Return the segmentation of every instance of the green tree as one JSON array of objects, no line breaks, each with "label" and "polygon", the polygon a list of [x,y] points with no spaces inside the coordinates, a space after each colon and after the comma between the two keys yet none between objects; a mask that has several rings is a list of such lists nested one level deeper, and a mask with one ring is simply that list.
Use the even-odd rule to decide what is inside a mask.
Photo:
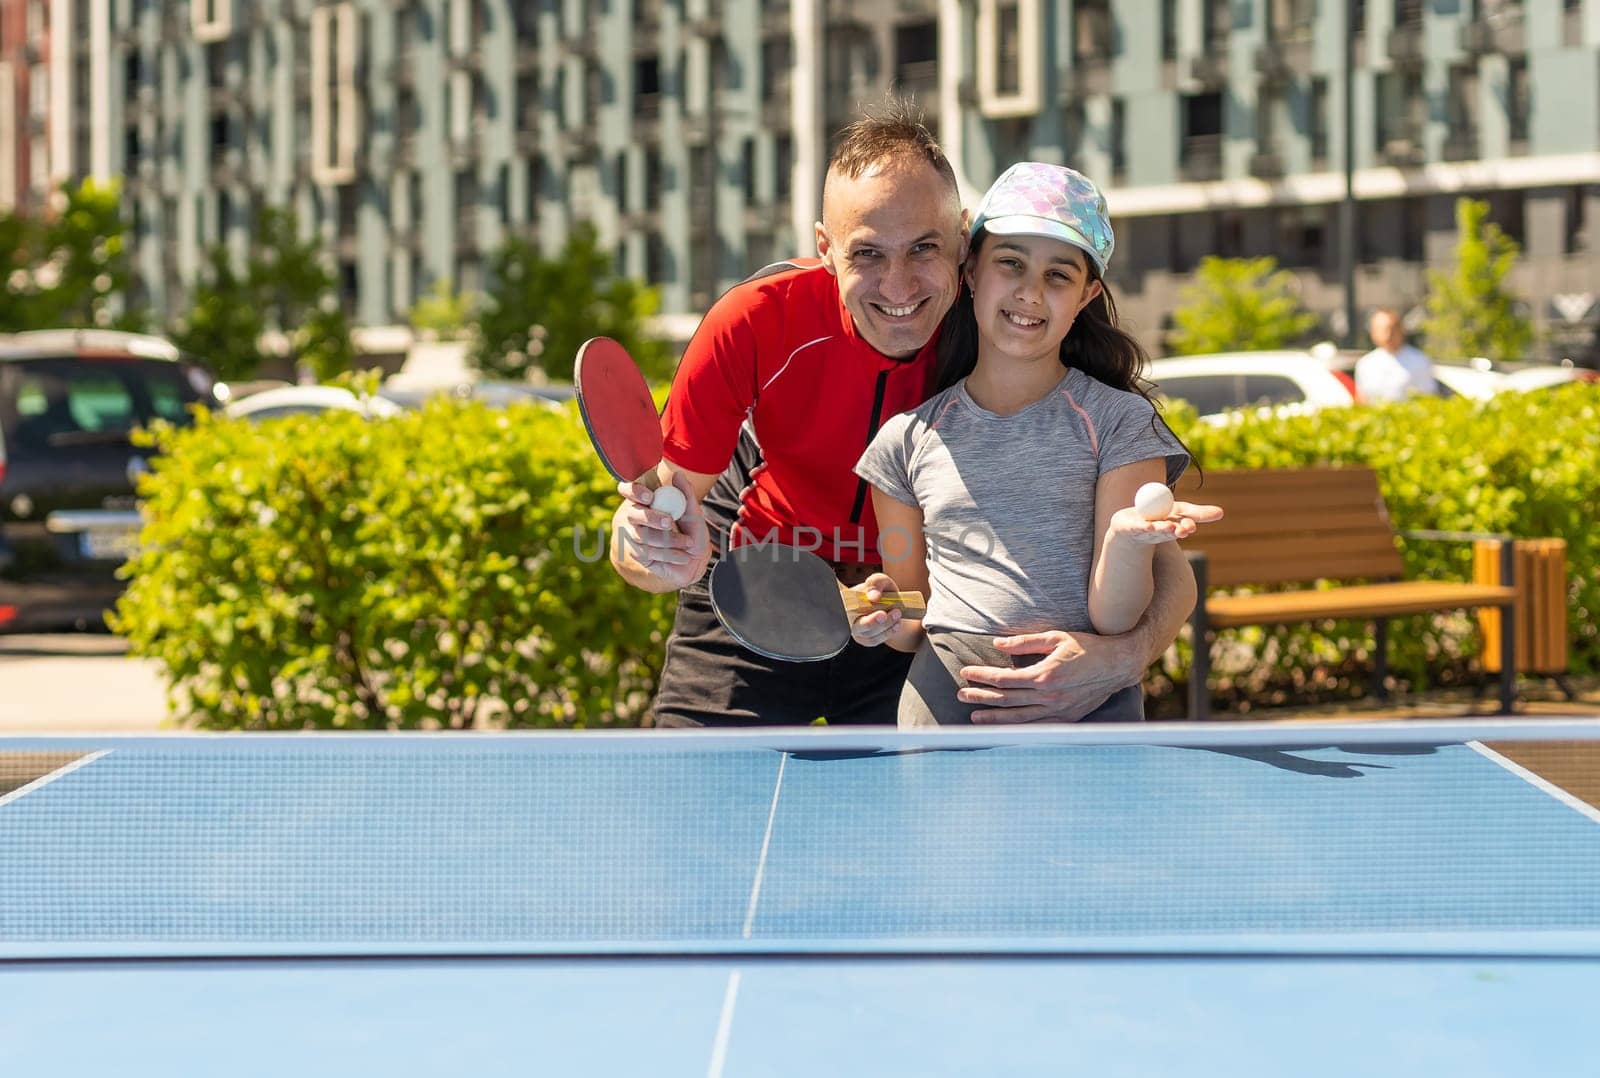
[{"label": "green tree", "polygon": [[1294,274],[1278,268],[1275,258],[1233,259],[1209,257],[1203,259],[1193,281],[1179,294],[1182,304],[1174,312],[1175,329],[1167,341],[1172,354],[1199,354],[1224,351],[1274,349],[1301,342],[1318,327],[1318,318],[1304,308]]},{"label": "green tree", "polygon": [[1519,254],[1519,245],[1488,219],[1488,203],[1460,197],[1456,204],[1458,240],[1455,265],[1450,272],[1431,270],[1427,273],[1429,290],[1426,302],[1427,317],[1422,327],[1429,351],[1436,358],[1487,357],[1496,361],[1523,359],[1534,337],[1531,323],[1514,309],[1515,298],[1505,285]]},{"label": "green tree", "polygon": [[352,368],[355,359],[347,320],[338,305],[334,278],[324,266],[317,243],[299,240],[297,218],[288,210],[267,208],[257,217],[250,252],[242,272],[235,268],[233,254],[223,245],[212,248],[188,313],[174,328],[173,339],[179,346],[208,360],[222,377],[235,379],[253,377],[266,357],[263,348],[263,334],[275,330],[283,336],[291,363],[307,365],[322,380]]},{"label": "green tree", "polygon": [[649,379],[663,379],[671,374],[671,354],[664,343],[647,335],[643,322],[659,308],[658,292],[640,281],[615,275],[612,255],[600,248],[594,228],[586,225],[574,231],[557,257],[547,259],[530,239],[512,236],[492,257],[490,267],[491,286],[484,297],[478,317],[479,338],[474,359],[480,369],[503,377],[520,378],[536,366],[555,379],[570,379],[573,360],[581,343],[594,336],[610,336],[625,346]]},{"label": "green tree", "polygon": [[125,306],[133,276],[125,238],[126,226],[119,207],[120,187],[116,181],[101,183],[91,179],[61,187],[58,211],[39,220],[9,214],[0,218],[0,272],[4,272],[6,298],[0,301],[0,332],[48,328],[110,327],[137,330],[146,326],[146,312]]},{"label": "green tree", "polygon": [[463,292],[455,291],[446,277],[436,280],[429,294],[419,299],[409,312],[408,321],[421,337],[443,340],[461,339],[469,334],[474,311],[473,297]]},{"label": "green tree", "polygon": [[185,316],[171,328],[170,337],[181,349],[204,360],[218,377],[226,381],[246,379],[255,375],[262,362],[260,340],[266,328],[263,314],[258,306],[247,279],[235,271],[232,259],[226,247],[219,245],[210,250],[193,294],[193,302]]}]

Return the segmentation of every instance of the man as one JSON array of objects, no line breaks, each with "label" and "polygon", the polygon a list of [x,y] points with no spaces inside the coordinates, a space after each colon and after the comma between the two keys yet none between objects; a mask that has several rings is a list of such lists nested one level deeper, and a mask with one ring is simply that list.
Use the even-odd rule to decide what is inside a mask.
[{"label": "man", "polygon": [[1369,319],[1369,335],[1376,347],[1358,360],[1355,369],[1357,399],[1369,403],[1398,401],[1414,395],[1438,395],[1438,384],[1433,374],[1431,360],[1418,349],[1405,343],[1405,330],[1399,312],[1392,308],[1379,308]]},{"label": "man", "polygon": [[[627,581],[649,592],[679,591],[679,603],[653,714],[659,726],[874,722],[892,724],[910,655],[853,644],[832,661],[802,664],[762,658],[741,648],[718,623],[707,594],[706,570],[724,544],[774,540],[817,549],[847,585],[857,586],[879,567],[870,491],[851,469],[885,418],[921,403],[931,393],[936,331],[959,291],[959,268],[965,252],[965,221],[953,170],[912,107],[895,102],[842,131],[827,170],[816,240],[819,259],[771,265],[720,298],[697,331],[679,367],[663,418],[666,459],[659,474],[682,488],[691,504],[678,523],[648,508],[649,490],[628,483],[614,520],[613,565]],[[1155,597],[1136,629],[1116,638],[1064,632],[1034,633],[997,642],[1007,655],[1042,659],[1023,668],[968,667],[960,699],[973,705],[975,723],[1080,718],[1139,677],[1176,635],[1196,599],[1193,578],[1180,551],[1169,544],[1157,558]]]}]

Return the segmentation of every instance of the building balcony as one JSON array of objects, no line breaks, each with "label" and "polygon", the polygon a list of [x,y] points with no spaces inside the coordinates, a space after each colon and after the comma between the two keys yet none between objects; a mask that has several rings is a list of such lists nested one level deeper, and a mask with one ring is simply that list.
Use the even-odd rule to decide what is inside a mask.
[{"label": "building balcony", "polygon": [[1110,62],[1104,59],[1081,58],[1060,72],[1060,84],[1065,96],[1072,99],[1110,93],[1112,83]]},{"label": "building balcony", "polygon": [[938,90],[938,62],[934,60],[907,63],[900,65],[896,73],[895,82],[901,95],[915,98],[920,102],[928,102],[937,98]]},{"label": "building balcony", "polygon": [[391,142],[389,157],[392,167],[399,169],[409,169],[415,166],[417,162],[417,139],[414,132],[409,131],[395,134]]},{"label": "building balcony", "polygon": [[1381,141],[1379,156],[1384,165],[1399,168],[1411,168],[1421,166],[1425,161],[1425,154],[1419,133],[1414,132],[1402,132],[1389,135]]},{"label": "building balcony", "polygon": [[1220,179],[1222,175],[1222,135],[1195,135],[1186,137],[1183,142],[1180,155],[1180,173],[1185,181],[1200,182]]},{"label": "building balcony", "polygon": [[453,135],[448,139],[448,154],[452,169],[462,169],[476,162],[480,158],[481,147],[476,131],[470,131]]},{"label": "building balcony", "polygon": [[761,6],[760,25],[762,32],[768,34],[788,31],[790,22],[790,0],[767,0]]},{"label": "building balcony", "polygon": [[244,151],[238,147],[231,146],[213,150],[210,161],[212,182],[219,186],[230,186],[243,181],[246,176]]},{"label": "building balcony", "polygon": [[788,131],[792,125],[792,102],[785,96],[779,99],[764,101],[761,106],[761,122],[768,131]]},{"label": "building balcony", "polygon": [[598,158],[598,145],[595,133],[587,128],[564,132],[563,145],[567,159],[573,163],[592,163]]},{"label": "building balcony", "polygon": [[1464,161],[1477,160],[1480,154],[1478,129],[1475,124],[1463,124],[1457,123],[1451,125],[1442,147],[1443,159],[1447,161]]},{"label": "building balcony", "polygon": [[1210,52],[1183,57],[1179,64],[1180,77],[1183,81],[1210,89],[1220,88],[1226,84],[1228,75],[1228,66],[1225,52],[1220,54]]},{"label": "building balcony", "polygon": [[460,207],[455,218],[455,246],[458,253],[471,253],[479,251],[478,230],[478,215],[476,206]]},{"label": "building balcony", "polygon": [[1386,44],[1387,54],[1391,62],[1398,67],[1410,68],[1421,67],[1425,57],[1422,29],[1421,24],[1409,24],[1394,27],[1390,32]]},{"label": "building balcony", "polygon": [[1256,178],[1266,180],[1282,178],[1286,172],[1286,163],[1282,155],[1274,149],[1264,148],[1252,154],[1249,163],[1250,174]]},{"label": "building balcony", "polygon": [[1460,45],[1464,51],[1474,54],[1520,54],[1526,51],[1525,21],[1521,9],[1507,8],[1498,12],[1474,20],[1462,26],[1460,33]]},{"label": "building balcony", "polygon": [[471,45],[460,51],[450,53],[447,57],[447,64],[450,71],[459,71],[475,75],[483,71],[483,51],[480,44],[474,41]]}]

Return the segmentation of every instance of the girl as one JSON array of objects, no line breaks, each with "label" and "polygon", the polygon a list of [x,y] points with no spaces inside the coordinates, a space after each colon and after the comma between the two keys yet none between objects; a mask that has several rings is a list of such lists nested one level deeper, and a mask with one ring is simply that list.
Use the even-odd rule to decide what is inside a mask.
[{"label": "girl", "polygon": [[[1159,418],[1137,379],[1147,359],[1137,342],[1117,326],[1114,305],[1102,279],[1115,244],[1104,198],[1090,180],[1064,166],[1025,162],[1009,168],[985,195],[971,226],[962,294],[941,328],[939,386],[930,401],[885,423],[858,463],[855,472],[872,485],[885,573],[866,582],[871,593],[916,589],[930,594],[924,621],[878,611],[855,620],[852,633],[858,642],[916,652],[900,702],[900,726],[968,723],[973,706],[957,701],[960,668],[970,665],[1006,665],[992,638],[1059,628],[1112,635],[1130,630],[1150,603],[1154,545],[1186,537],[1221,511],[1179,503],[1165,519],[1146,521],[1132,507],[1135,491],[1146,482],[1174,483],[1188,464],[1188,452]],[[1137,684],[1123,688],[1087,718],[1100,721],[1142,720],[1142,693]]]}]

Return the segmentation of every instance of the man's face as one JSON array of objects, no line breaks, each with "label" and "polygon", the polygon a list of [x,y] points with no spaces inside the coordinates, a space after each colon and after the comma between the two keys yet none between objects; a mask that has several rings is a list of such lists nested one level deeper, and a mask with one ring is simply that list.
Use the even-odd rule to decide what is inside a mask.
[{"label": "man's face", "polygon": [[1369,324],[1369,334],[1375,346],[1388,352],[1397,352],[1404,344],[1405,336],[1400,320],[1389,312],[1381,311],[1373,316]]},{"label": "man's face", "polygon": [[964,246],[964,216],[955,193],[931,166],[919,161],[891,164],[855,178],[832,174],[826,182],[822,220],[816,227],[818,252],[828,270],[837,278],[842,298],[861,336],[877,350],[891,357],[908,357],[919,351],[930,339],[956,298]]}]

